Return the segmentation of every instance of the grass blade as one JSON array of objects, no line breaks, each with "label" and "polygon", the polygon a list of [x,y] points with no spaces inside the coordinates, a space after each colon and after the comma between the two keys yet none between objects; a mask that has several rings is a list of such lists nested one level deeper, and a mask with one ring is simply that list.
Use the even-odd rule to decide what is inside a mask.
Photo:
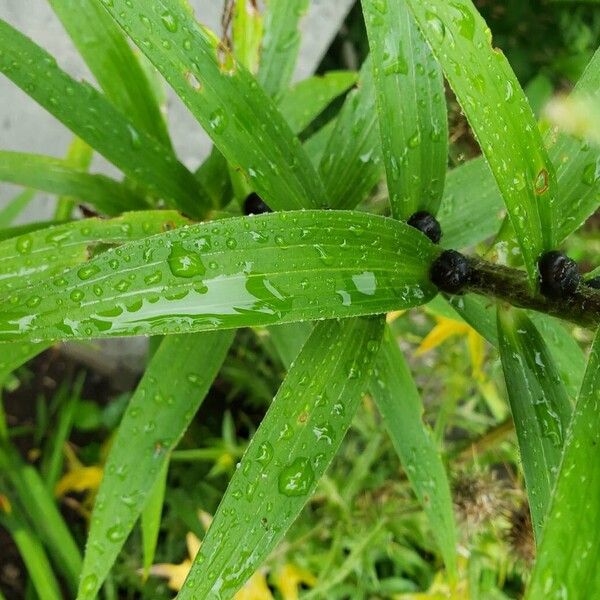
[{"label": "grass blade", "polygon": [[406,1],[438,60],[468,119],[499,187],[515,230],[532,287],[537,284],[537,260],[543,251],[554,247],[556,234],[556,219],[554,215],[555,179],[554,169],[545,149],[531,109],[511,67],[501,51],[492,47],[489,30],[470,0],[457,0],[450,2],[435,0],[425,3],[415,0]]},{"label": "grass blade", "polygon": [[169,149],[171,144],[164,119],[148,78],[124,35],[102,8],[93,2],[82,0],[49,0],[53,10],[59,18],[92,73],[106,95],[124,115],[128,115],[137,128],[147,133]]},{"label": "grass blade", "polygon": [[260,51],[263,33],[263,17],[255,3],[254,0],[241,0],[233,4],[232,31],[232,46],[236,59],[252,73],[256,73],[258,67]]},{"label": "grass blade", "polygon": [[238,63],[211,32],[196,22],[183,0],[162,0],[149,6],[140,19],[138,8],[125,0],[112,0],[102,5],[155,65],[211,137],[233,168],[238,169],[272,209],[306,208],[326,205],[325,191],[319,177],[297,139],[271,100],[248,71]]},{"label": "grass blade", "polygon": [[103,175],[92,175],[83,170],[72,167],[68,161],[47,156],[5,151],[0,151],[0,180],[17,184],[56,194],[74,196],[84,203],[89,203],[105,214],[114,215],[130,210],[149,208],[147,202],[121,183]]},{"label": "grass blade", "polygon": [[533,600],[544,598],[568,598],[573,600],[597,597],[600,593],[600,573],[598,566],[600,551],[600,539],[597,534],[600,523],[600,507],[596,501],[600,492],[600,471],[598,467],[598,449],[600,445],[600,426],[598,404],[600,397],[600,334],[597,334],[590,356],[585,377],[567,436],[562,461],[531,580],[526,598]]},{"label": "grass blade", "polygon": [[[190,222],[174,211],[140,211],[109,220],[91,218],[34,231],[0,242],[0,291],[5,292],[30,286],[44,279],[59,276],[70,267],[81,264],[110,247],[116,246],[181,226]],[[23,275],[24,260],[28,271]]]},{"label": "grass blade", "polygon": [[168,460],[163,466],[161,472],[148,493],[148,497],[145,505],[141,513],[141,525],[143,545],[143,565],[144,577],[148,576],[150,567],[153,564],[160,531],[161,518],[166,490],[168,470]]},{"label": "grass blade", "polygon": [[0,525],[9,532],[19,552],[39,598],[46,600],[61,600],[63,596],[45,551],[39,537],[28,525],[21,515],[16,514],[16,508],[12,508],[5,514],[0,513]]},{"label": "grass blade", "polygon": [[349,71],[333,71],[322,75],[311,77],[298,83],[284,93],[278,103],[279,108],[294,133],[299,134],[336,98],[348,90],[357,80],[357,74]]},{"label": "grass blade", "polygon": [[177,336],[165,338],[153,357],[128,406],[111,448],[92,516],[78,595],[78,599],[94,598],[145,505],[156,482],[160,477],[170,454],[187,428],[204,398],[225,357],[233,338],[233,332],[216,332],[202,335]]},{"label": "grass blade", "polygon": [[258,75],[258,79],[265,91],[271,96],[275,96],[287,89],[290,84],[298,55],[301,39],[300,33],[298,28],[300,20],[307,10],[309,5],[309,0],[269,0],[264,18],[264,38]]},{"label": "grass blade", "polygon": [[0,444],[0,470],[11,484],[22,507],[36,534],[42,541],[49,551],[55,565],[64,576],[69,587],[73,592],[76,590],[82,563],[78,548],[53,499],[36,469],[24,463],[20,456],[15,452],[13,448],[4,444]]},{"label": "grass blade", "polygon": [[0,71],[10,79],[57,119],[131,178],[160,198],[196,217],[202,217],[208,208],[208,200],[193,176],[176,158],[170,149],[162,145],[143,131],[137,129],[129,119],[116,109],[114,105],[87,83],[77,82],[58,67],[55,60],[39,46],[5,22],[0,19]]},{"label": "grass blade", "polygon": [[[352,211],[297,211],[227,219],[219,222],[196,225],[109,250],[57,278],[49,277],[39,284],[16,292],[5,300],[0,317],[0,340],[48,340],[146,334],[180,333],[379,313],[426,303],[438,291],[429,280],[429,267],[440,251],[421,233],[402,222]],[[318,269],[319,278],[307,278]]]},{"label": "grass blade", "polygon": [[560,462],[564,440],[571,413],[571,406],[566,392],[545,342],[529,318],[522,311],[514,310],[498,310],[498,329],[500,344],[500,351],[510,404],[516,429],[529,499],[532,520],[536,541],[540,541],[553,487]]},{"label": "grass blade", "polygon": [[362,0],[371,53],[375,85],[380,136],[392,213],[395,218],[405,220],[420,209],[436,215],[442,197],[448,158],[448,128],[443,77],[440,69],[411,15],[405,0]]},{"label": "grass blade", "polygon": [[337,119],[320,164],[320,172],[326,187],[331,208],[353,208],[360,203],[380,180],[382,168],[381,163],[381,149],[377,123],[374,87],[370,59],[366,60],[361,69],[357,88],[349,93]]},{"label": "grass blade", "polygon": [[388,433],[416,495],[425,512],[451,578],[455,580],[457,573],[457,557],[456,550],[457,542],[451,494],[446,472],[439,452],[429,430],[422,420],[424,410],[420,396],[405,360],[388,327],[376,364],[374,374],[369,387],[370,392],[376,404]]},{"label": "grass blade", "polygon": [[382,318],[322,322],[318,324],[292,367],[236,470],[198,554],[186,583],[179,595],[180,600],[211,597],[230,598],[266,557],[295,519],[315,488],[318,481],[333,458],[353,418],[379,346],[384,323]]}]

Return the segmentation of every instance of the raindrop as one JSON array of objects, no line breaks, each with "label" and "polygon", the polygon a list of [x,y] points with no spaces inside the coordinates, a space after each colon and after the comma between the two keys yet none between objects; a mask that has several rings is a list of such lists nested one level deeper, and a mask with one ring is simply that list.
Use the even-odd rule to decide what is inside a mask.
[{"label": "raindrop", "polygon": [[77,273],[78,277],[82,280],[86,280],[89,279],[100,271],[99,267],[95,265],[86,265],[79,269]]},{"label": "raindrop", "polygon": [[222,133],[227,126],[227,117],[225,111],[220,108],[211,113],[209,120],[209,124],[212,130],[216,133]]},{"label": "raindrop", "polygon": [[174,14],[169,11],[164,11],[161,15],[161,20],[163,24],[168,31],[172,33],[176,32],[178,28],[178,23],[177,19]]},{"label": "raindrop", "polygon": [[302,496],[308,493],[314,481],[314,472],[309,460],[307,458],[297,457],[280,472],[278,483],[279,492],[287,496]]},{"label": "raindrop", "polygon": [[184,248],[182,244],[174,243],[168,258],[168,265],[173,275],[184,278],[191,278],[205,273],[205,268],[203,263],[199,254]]}]

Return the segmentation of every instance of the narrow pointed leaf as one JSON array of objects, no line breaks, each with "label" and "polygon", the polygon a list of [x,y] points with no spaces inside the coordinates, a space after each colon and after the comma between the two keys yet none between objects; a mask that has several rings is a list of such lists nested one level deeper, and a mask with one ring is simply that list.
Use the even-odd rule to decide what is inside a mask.
[{"label": "narrow pointed leaf", "polygon": [[600,438],[600,412],[597,407],[600,400],[600,334],[597,334],[590,355],[585,377],[568,432],[562,461],[527,595],[528,600],[568,598],[574,600],[593,598],[600,596],[600,571],[597,566],[600,559],[600,538],[597,533],[600,527],[600,507],[596,499],[600,496],[600,470],[599,466]]},{"label": "narrow pointed leaf", "polygon": [[448,159],[448,128],[444,84],[441,70],[411,15],[405,0],[362,0],[371,53],[376,93],[378,120],[392,214],[395,218],[405,220],[421,209],[435,215],[441,202]]},{"label": "narrow pointed leaf", "polygon": [[378,318],[323,322],[318,324],[293,365],[235,472],[178,599],[218,597],[223,600],[230,598],[253,573],[280,540],[306,503],[339,447],[357,409],[359,401],[380,344],[384,321]]},{"label": "narrow pointed leaf", "polygon": [[300,20],[307,10],[310,0],[268,0],[264,18],[264,36],[258,75],[258,79],[265,91],[271,96],[275,96],[287,89],[291,81],[298,55],[301,39],[299,28]]},{"label": "narrow pointed leaf", "polygon": [[177,444],[205,397],[225,357],[233,338],[233,332],[217,332],[199,335],[175,336],[164,339],[147,368],[129,404],[112,445],[105,469],[105,474],[96,498],[86,549],[78,596],[79,600],[94,598],[144,507],[155,484],[161,475],[170,453]]},{"label": "narrow pointed leaf", "polygon": [[128,115],[136,127],[152,136],[169,149],[171,145],[164,118],[145,72],[123,34],[115,23],[97,3],[86,0],[48,0],[97,81],[106,95],[122,113]]},{"label": "narrow pointed leaf", "polygon": [[377,125],[377,116],[375,104],[375,92],[370,62],[368,58],[361,69],[357,88],[349,93],[339,114],[320,163],[320,172],[326,187],[330,207],[335,208],[354,208],[363,200],[380,180],[382,174],[381,147]]},{"label": "narrow pointed leaf", "polygon": [[311,77],[296,84],[285,93],[278,102],[278,107],[294,133],[300,133],[335,99],[351,87],[357,80],[357,74],[349,71],[332,71],[322,75]]},{"label": "narrow pointed leaf", "polygon": [[263,17],[258,8],[254,0],[239,0],[233,5],[232,32],[232,44],[234,53],[237,60],[247,69],[252,73],[256,73],[258,67],[260,50],[263,34]]},{"label": "narrow pointed leaf", "polygon": [[167,484],[168,466],[168,460],[163,466],[161,472],[148,493],[148,497],[145,505],[141,513],[141,523],[143,554],[143,561],[144,577],[148,576],[150,568],[154,561],[160,530],[160,526]]},{"label": "narrow pointed leaf", "polygon": [[44,482],[35,468],[25,463],[13,448],[0,445],[0,470],[10,482],[28,519],[39,538],[48,549],[52,560],[58,570],[64,577],[71,591],[75,591],[81,568],[81,557],[77,546],[53,498],[48,491]]},{"label": "narrow pointed leaf", "polygon": [[502,218],[505,213],[501,195],[487,164],[483,158],[477,158],[449,171],[447,175],[444,193],[437,217],[443,232],[441,244],[447,248],[457,249],[464,248],[483,242],[497,233],[502,223]]},{"label": "narrow pointed leaf", "polygon": [[149,5],[140,19],[139,8],[125,0],[112,0],[102,4],[110,14],[153,63],[198,120],[233,167],[240,170],[269,206],[276,210],[283,208],[320,206],[325,204],[325,192],[321,182],[299,142],[271,100],[249,72],[224,50],[217,37],[196,21],[184,0],[165,0]]},{"label": "narrow pointed leaf", "polygon": [[351,211],[311,211],[307,210],[228,219],[214,223],[198,224],[109,250],[57,278],[50,278],[25,290],[19,290],[2,302],[0,316],[0,340],[47,340],[147,334],[180,333],[379,313],[424,304],[438,291],[429,280],[429,267],[441,251],[418,231],[398,221]]},{"label": "narrow pointed leaf", "polygon": [[0,151],[0,180],[9,182],[56,194],[77,197],[82,203],[91,204],[104,214],[115,215],[130,210],[148,208],[147,202],[121,183],[103,175],[92,175],[83,170],[74,168],[65,160],[39,155],[4,151]]},{"label": "narrow pointed leaf", "polygon": [[126,116],[115,108],[113,104],[86,82],[78,82],[58,67],[55,60],[44,50],[4,21],[0,20],[0,71],[67,127],[130,177],[157,196],[178,207],[193,216],[202,217],[208,207],[206,198],[192,174],[178,161],[170,149],[160,144],[142,130],[138,130]]},{"label": "narrow pointed leaf", "polygon": [[556,223],[553,206],[556,184],[554,169],[545,149],[531,109],[513,71],[503,53],[492,46],[490,31],[470,0],[435,0],[425,3],[415,0],[406,1],[439,62],[469,121],[498,185],[515,229],[532,286],[537,283],[537,260],[544,250],[552,249],[555,243]]},{"label": "narrow pointed leaf", "polygon": [[[24,288],[44,279],[59,276],[70,267],[84,263],[92,256],[100,252],[108,246],[116,246],[180,226],[190,222],[175,211],[140,211],[126,214],[114,219],[106,220],[95,218],[81,220],[28,233],[0,242],[0,291],[5,293],[9,290]],[[85,281],[88,271],[80,273]]]},{"label": "narrow pointed leaf", "polygon": [[529,318],[522,311],[512,310],[498,310],[498,328],[501,357],[508,394],[518,439],[536,540],[540,542],[552,491],[560,463],[565,436],[571,414],[571,408],[567,394],[545,342]]},{"label": "narrow pointed leaf", "polygon": [[374,374],[369,387],[370,392],[382,417],[383,422],[415,493],[425,512],[447,568],[452,578],[456,578],[457,573],[456,552],[457,541],[450,488],[445,469],[439,452],[427,426],[423,421],[423,405],[418,391],[402,354],[388,327],[376,362]]}]

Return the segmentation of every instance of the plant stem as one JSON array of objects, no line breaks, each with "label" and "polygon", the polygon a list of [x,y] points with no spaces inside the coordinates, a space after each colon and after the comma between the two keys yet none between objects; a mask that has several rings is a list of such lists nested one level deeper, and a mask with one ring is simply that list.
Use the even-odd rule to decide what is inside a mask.
[{"label": "plant stem", "polygon": [[597,329],[600,325],[600,291],[580,283],[576,291],[568,298],[556,299],[549,298],[541,294],[538,290],[532,291],[525,272],[520,270],[490,263],[478,258],[471,257],[469,261],[472,269],[469,279],[463,290],[503,300],[514,306],[533,310],[551,315],[591,329]]}]

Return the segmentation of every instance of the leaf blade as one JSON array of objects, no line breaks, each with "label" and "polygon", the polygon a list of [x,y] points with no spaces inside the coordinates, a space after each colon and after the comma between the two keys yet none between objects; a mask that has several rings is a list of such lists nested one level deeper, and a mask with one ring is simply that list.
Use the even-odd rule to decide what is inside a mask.
[{"label": "leaf blade", "polygon": [[[153,63],[188,107],[233,167],[240,170],[272,209],[289,208],[305,208],[325,205],[325,191],[319,178],[297,139],[293,134],[272,100],[262,89],[251,74],[223,49],[216,37],[204,27],[197,23],[182,0],[161,0],[144,13],[145,19],[140,20],[137,9],[124,0],[113,0],[102,5]],[[161,42],[168,35],[168,48]]]},{"label": "leaf blade", "polygon": [[[0,340],[48,340],[82,337],[189,332],[378,313],[424,303],[438,292],[429,279],[429,267],[440,251],[420,232],[399,221],[352,211],[312,211],[308,210],[229,219],[168,232],[146,239],[144,244],[131,243],[110,250],[62,274],[57,286],[54,278],[49,278],[6,299],[0,317]],[[314,268],[322,275],[316,280],[307,279]],[[33,302],[36,310],[32,320],[30,306]],[[126,275],[118,270],[120,265],[126,265]]]},{"label": "leaf blade", "polygon": [[86,547],[78,594],[79,599],[95,598],[97,592],[146,503],[155,482],[160,478],[169,455],[180,439],[203,400],[224,359],[233,338],[233,332],[216,332],[200,335],[176,336],[165,338],[149,364],[129,404],[109,453],[103,478],[96,500]]},{"label": "leaf blade", "polygon": [[441,65],[470,123],[498,185],[514,226],[532,287],[537,283],[537,260],[543,251],[553,248],[555,241],[556,218],[553,210],[556,182],[555,172],[545,149],[530,106],[508,62],[500,50],[492,48],[489,30],[470,0],[456,0],[450,3],[437,0],[424,4],[416,0],[407,0],[415,19]]},{"label": "leaf blade", "polygon": [[416,211],[423,210],[436,215],[443,193],[448,157],[448,129],[444,87],[441,70],[414,21],[405,0],[387,0],[387,4],[375,0],[362,0],[371,53],[383,158],[386,169],[389,196],[393,217],[407,221]]},{"label": "leaf blade", "polygon": [[[180,600],[217,595],[222,598],[230,598],[268,554],[298,514],[337,450],[357,408],[363,386],[379,346],[384,319],[372,318],[339,322],[331,321],[318,324],[292,367],[242,459],[240,468],[236,470],[198,554],[184,587],[179,594]],[[329,350],[324,360],[323,347]],[[266,468],[270,463],[279,469]]]}]

